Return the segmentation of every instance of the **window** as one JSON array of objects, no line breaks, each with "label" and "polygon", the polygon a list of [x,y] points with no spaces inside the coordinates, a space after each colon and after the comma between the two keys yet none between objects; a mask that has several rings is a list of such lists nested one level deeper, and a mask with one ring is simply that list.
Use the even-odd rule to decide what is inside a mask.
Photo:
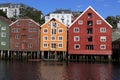
[{"label": "window", "polygon": [[16,35],[15,38],[16,39],[20,39],[20,35]]},{"label": "window", "polygon": [[79,28],[77,27],[75,27],[74,30],[75,33],[78,33],[79,32]]},{"label": "window", "polygon": [[78,20],[78,24],[81,25],[83,24],[83,20]]},{"label": "window", "polygon": [[86,50],[93,50],[94,48],[94,46],[92,45],[86,45]]},{"label": "window", "polygon": [[6,27],[1,27],[1,30],[6,30]]},{"label": "window", "polygon": [[89,36],[87,39],[88,42],[92,42],[92,36]]},{"label": "window", "polygon": [[48,40],[48,37],[46,36],[44,36],[44,40]]},{"label": "window", "polygon": [[31,32],[33,31],[32,28],[29,28],[28,31]]},{"label": "window", "polygon": [[52,35],[51,40],[55,40],[55,36],[53,36]]},{"label": "window", "polygon": [[57,26],[56,22],[52,22],[52,27],[54,28],[58,27]]},{"label": "window", "polygon": [[16,32],[16,33],[20,32],[20,29],[18,28],[14,28],[13,27],[12,32]]},{"label": "window", "polygon": [[56,29],[52,29],[52,34],[56,34]]},{"label": "window", "polygon": [[56,44],[54,43],[52,43],[51,46],[51,48],[56,48]]},{"label": "window", "polygon": [[88,13],[88,18],[92,18],[92,13]]},{"label": "window", "polygon": [[6,42],[1,42],[1,45],[5,46],[6,44]]},{"label": "window", "polygon": [[31,26],[32,26],[32,22],[29,22],[28,25]]},{"label": "window", "polygon": [[61,48],[63,47],[63,44],[62,43],[58,43],[58,47]]},{"label": "window", "polygon": [[100,47],[100,49],[106,49],[106,45],[105,44],[101,44]]},{"label": "window", "polygon": [[37,29],[35,28],[33,28],[33,32],[37,32]]},{"label": "window", "polygon": [[61,36],[58,37],[59,40],[63,40],[63,37]]},{"label": "window", "polygon": [[80,49],[80,44],[74,44],[74,49]]},{"label": "window", "polygon": [[100,32],[103,33],[107,32],[106,31],[106,29],[107,28],[104,27],[100,28]]},{"label": "window", "polygon": [[97,24],[101,24],[103,22],[101,20],[97,20]]},{"label": "window", "polygon": [[48,43],[44,43],[44,48],[47,48],[48,47]]},{"label": "window", "polygon": [[6,33],[4,32],[2,32],[1,35],[1,37],[6,37]]},{"label": "window", "polygon": [[19,47],[20,45],[21,44],[17,43],[16,42],[15,47]]},{"label": "window", "polygon": [[94,25],[93,24],[93,21],[87,21],[87,25],[90,26]]},{"label": "window", "polygon": [[32,39],[34,37],[32,35],[28,35],[28,39]]},{"label": "window", "polygon": [[48,29],[44,29],[44,33],[48,33]]},{"label": "window", "polygon": [[101,42],[106,42],[106,36],[101,36],[100,39]]},{"label": "window", "polygon": [[87,30],[87,34],[92,34],[93,33],[92,28],[88,28]]},{"label": "window", "polygon": [[29,43],[28,46],[28,48],[32,48],[33,44],[32,46],[32,43]]},{"label": "window", "polygon": [[79,36],[74,36],[74,41],[79,41]]},{"label": "window", "polygon": [[61,29],[58,29],[58,32],[61,33],[63,32],[63,29],[59,28]]}]

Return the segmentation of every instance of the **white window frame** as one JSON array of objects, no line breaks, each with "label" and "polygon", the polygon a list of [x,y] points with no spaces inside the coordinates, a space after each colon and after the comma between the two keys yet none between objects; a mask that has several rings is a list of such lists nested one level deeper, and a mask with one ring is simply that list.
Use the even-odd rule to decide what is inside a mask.
[{"label": "white window frame", "polygon": [[99,25],[102,24],[102,20],[98,20],[95,22]]},{"label": "white window frame", "polygon": [[6,32],[2,32],[1,35],[1,37],[6,37]]},{"label": "white window frame", "polygon": [[16,43],[15,46],[16,47],[20,47],[20,43]]},{"label": "white window frame", "polygon": [[[48,36],[43,36],[43,40],[46,41],[48,40]],[[47,40],[45,40],[45,37],[47,37]]]},{"label": "white window frame", "polygon": [[1,27],[1,30],[5,31],[6,29],[6,27]]},{"label": "white window frame", "polygon": [[[74,45],[74,49],[80,49],[80,48],[80,44],[75,44]],[[76,48],[77,45],[79,46],[79,48]]]},{"label": "white window frame", "polygon": [[83,20],[78,20],[78,24],[81,25],[83,24]]},{"label": "white window frame", "polygon": [[[74,37],[74,42],[79,42],[80,41],[80,37],[79,36],[75,36]],[[76,37],[79,39],[77,40],[76,41]]]},{"label": "white window frame", "polygon": [[[106,45],[105,44],[101,44],[100,47],[101,50],[105,50],[106,49]],[[101,47],[104,46],[104,48]]]},{"label": "white window frame", "polygon": [[[58,48],[63,48],[63,43],[59,43],[58,44]],[[62,44],[62,47],[59,46],[61,44]]]},{"label": "white window frame", "polygon": [[[54,41],[56,40],[56,38],[56,36],[51,36],[51,40]],[[52,37],[54,37],[55,39],[53,40]]]},{"label": "white window frame", "polygon": [[[58,34],[59,33],[63,33],[63,28],[59,28],[58,30]],[[59,31],[60,30],[62,30],[62,32]]]},{"label": "white window frame", "polygon": [[[63,41],[63,36],[59,36],[58,35],[58,39],[59,41]],[[62,37],[62,40],[59,39],[61,37]]]},{"label": "white window frame", "polygon": [[[43,45],[44,48],[48,48],[48,43],[46,42],[44,42]],[[44,44],[47,44],[47,46],[44,46]]]},{"label": "white window frame", "polygon": [[100,30],[101,33],[105,33],[106,31],[106,27],[101,27]]},{"label": "white window frame", "polygon": [[[49,33],[48,32],[48,29],[46,28],[43,29],[43,32],[45,34]],[[47,32],[44,31],[45,30],[47,30]]]},{"label": "white window frame", "polygon": [[100,36],[100,42],[106,42],[106,36]]},{"label": "white window frame", "polygon": [[52,48],[52,44],[57,44],[55,43],[51,43],[50,46],[52,50],[57,48],[57,46],[54,47],[56,48]]},{"label": "white window frame", "polygon": [[[74,33],[79,33],[79,27],[74,27]],[[78,29],[78,32],[75,31],[75,29]]]},{"label": "white window frame", "polygon": [[6,42],[1,42],[1,45],[4,46],[6,45]]}]

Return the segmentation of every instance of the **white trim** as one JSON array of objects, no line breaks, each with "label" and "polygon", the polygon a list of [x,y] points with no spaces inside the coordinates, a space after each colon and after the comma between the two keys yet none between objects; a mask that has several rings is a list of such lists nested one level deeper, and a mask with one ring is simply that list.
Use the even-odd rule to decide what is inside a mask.
[{"label": "white trim", "polygon": [[[76,27],[74,27],[73,32],[75,33],[79,33],[80,31],[79,27]],[[75,29],[77,28],[78,30],[78,32],[75,32]]]},{"label": "white trim", "polygon": [[[63,33],[63,29],[64,28],[59,28],[58,29],[58,33]],[[60,29],[62,30],[62,32],[59,32]]]},{"label": "white trim", "polygon": [[[48,30],[48,28],[44,28],[43,27],[43,32],[44,34],[48,34]],[[45,29],[47,30],[47,32],[44,32]]]},{"label": "white trim", "polygon": [[[106,49],[106,45],[105,44],[101,44],[100,47],[101,50],[105,50]],[[104,48],[101,47],[104,46]]]},{"label": "white trim", "polygon": [[38,23],[31,19],[19,19],[9,25],[10,26],[11,26],[21,20],[28,20],[36,24],[36,25],[40,26]]},{"label": "white trim", "polygon": [[[43,36],[43,40],[46,41],[48,40],[48,36]],[[47,40],[45,40],[45,37],[47,37]]]},{"label": "white trim", "polygon": [[[80,49],[80,48],[80,44],[74,44],[74,49]],[[76,48],[76,45],[78,45],[79,47],[79,48]]]},{"label": "white trim", "polygon": [[[48,44],[49,43],[45,42],[43,44],[43,48],[44,48],[48,48]],[[47,46],[45,47],[44,44],[47,44]]]},{"label": "white trim", "polygon": [[[58,43],[58,48],[63,48],[63,43]],[[62,44],[62,47],[59,46],[59,44]]]},{"label": "white trim", "polygon": [[[101,27],[100,29],[100,33],[106,33],[106,27]],[[103,28],[105,31],[102,31]]]},{"label": "white trim", "polygon": [[[56,40],[56,38],[56,36],[51,36],[51,40],[54,41]],[[53,40],[52,37],[54,37],[55,39]]]},{"label": "white trim", "polygon": [[[98,25],[102,24],[102,20],[97,20],[96,23]],[[100,23],[99,24],[99,22],[100,22]]]},{"label": "white trim", "polygon": [[[74,43],[75,42],[79,42],[80,41],[80,37],[79,36],[74,36]],[[76,37],[78,37],[78,40],[76,40],[75,41]]]},{"label": "white trim", "polygon": [[100,42],[106,42],[106,36],[100,36]]},{"label": "white trim", "polygon": [[83,20],[78,20],[78,25],[82,25],[83,24]]},{"label": "white trim", "polygon": [[104,22],[105,20],[105,24],[106,22],[112,29],[112,27],[103,17],[90,6],[78,17],[76,18],[78,19],[74,20],[74,22],[68,27],[70,28],[79,18],[83,16],[84,12],[85,14],[88,9],[92,9]]},{"label": "white trim", "polygon": [[[63,36],[58,36],[58,41],[63,41]],[[62,40],[59,40],[59,37],[62,37]]]}]

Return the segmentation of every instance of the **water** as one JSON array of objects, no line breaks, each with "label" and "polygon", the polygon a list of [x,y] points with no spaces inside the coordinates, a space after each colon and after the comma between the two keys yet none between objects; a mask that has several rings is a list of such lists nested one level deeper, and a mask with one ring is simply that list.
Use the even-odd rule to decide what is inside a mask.
[{"label": "water", "polygon": [[120,80],[120,64],[116,63],[115,64],[111,63],[88,63],[74,62],[70,62],[67,64],[64,62],[21,62],[17,61],[11,62],[0,61],[0,80]]}]

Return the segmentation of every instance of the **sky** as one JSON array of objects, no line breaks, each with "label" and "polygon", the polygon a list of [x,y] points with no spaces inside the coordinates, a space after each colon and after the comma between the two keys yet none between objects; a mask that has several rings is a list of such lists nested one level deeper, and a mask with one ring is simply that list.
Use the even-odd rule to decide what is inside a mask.
[{"label": "sky", "polygon": [[108,16],[115,16],[120,15],[120,0],[0,0],[0,3],[22,3],[37,9],[41,11],[42,11],[43,14],[46,15],[51,12],[55,11],[57,9],[69,9],[73,11],[84,11],[88,6],[92,6],[99,14],[105,18]]}]

